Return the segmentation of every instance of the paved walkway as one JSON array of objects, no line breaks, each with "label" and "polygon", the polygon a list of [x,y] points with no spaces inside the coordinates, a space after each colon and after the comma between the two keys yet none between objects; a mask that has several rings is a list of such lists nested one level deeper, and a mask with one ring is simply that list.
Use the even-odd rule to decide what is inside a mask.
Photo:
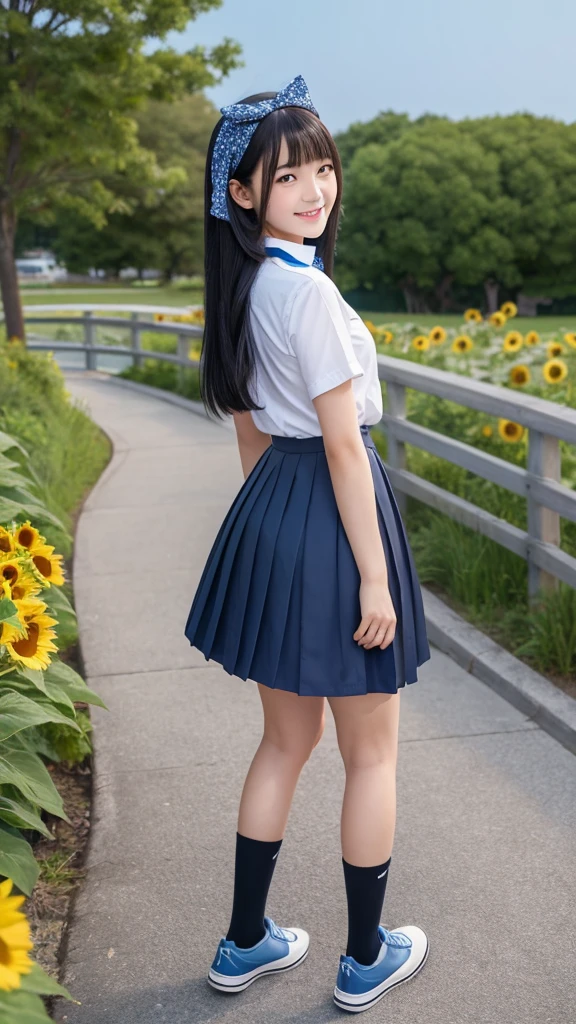
[{"label": "paved walkway", "polygon": [[[75,596],[88,684],[102,696],[110,710],[94,708],[95,803],[85,882],[77,900],[63,979],[82,1006],[59,1000],[58,1020],[81,1024],[178,1024],[215,1021],[236,1024],[313,1024],[344,1019],[331,997],[340,952],[345,948],[346,905],[339,842],[339,811],[344,779],[330,711],[324,737],[302,772],[267,907],[278,923],[301,925],[312,934],[311,951],[302,967],[282,977],[261,979],[239,996],[216,993],[205,977],[231,908],[236,817],[243,780],[260,737],[261,709],[255,684],[231,677],[189,646],[182,629],[206,554],[242,477],[233,432],[186,410],[109,382],[102,375],[69,373],[66,384],[114,441],[115,455],[86,502],[77,527],[74,569]],[[419,1024],[575,1024],[576,762],[569,752],[484,685],[435,649],[416,684],[403,691],[398,776],[398,821],[384,916],[388,928],[416,922],[430,934],[431,952],[423,972],[366,1012],[366,1019]]]}]

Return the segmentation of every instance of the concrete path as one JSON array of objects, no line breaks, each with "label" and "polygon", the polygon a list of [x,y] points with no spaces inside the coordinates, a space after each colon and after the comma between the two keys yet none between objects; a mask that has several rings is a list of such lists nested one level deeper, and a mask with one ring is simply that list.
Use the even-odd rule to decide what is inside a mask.
[{"label": "concrete path", "polygon": [[[85,881],[73,915],[64,980],[82,1006],[59,1000],[56,1020],[84,1024],[150,1024],[218,1021],[233,1024],[313,1024],[344,1019],[331,1000],[339,956],[346,946],[346,907],[339,841],[339,814],[344,778],[329,708],[325,736],[302,773],[266,909],[280,924],[305,926],[313,941],[304,965],[283,977],[262,979],[238,996],[215,993],[205,980],[219,937],[227,930],[231,908],[236,815],[244,777],[260,738],[261,708],[255,684],[231,677],[189,646],[182,629],[207,552],[243,476],[232,431],[156,398],[119,387],[100,374],[68,374],[66,384],[114,441],[115,455],[86,502],[77,529],[74,570],[75,596],[88,683],[104,698],[110,711],[94,708],[95,804]],[[398,776],[398,821],[384,916],[388,928],[416,922],[428,932],[432,949],[423,972],[366,1012],[366,1019],[423,1024],[575,1024],[576,762],[570,753],[500,697],[435,649],[418,682],[403,691]]]}]

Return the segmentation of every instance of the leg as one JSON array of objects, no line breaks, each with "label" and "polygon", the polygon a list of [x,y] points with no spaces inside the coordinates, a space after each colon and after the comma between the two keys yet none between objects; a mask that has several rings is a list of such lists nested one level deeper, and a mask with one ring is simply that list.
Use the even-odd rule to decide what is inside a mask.
[{"label": "leg", "polygon": [[325,697],[300,696],[290,692],[257,684],[262,703],[264,718],[264,730],[262,739],[251,763],[245,782],[239,807],[238,830],[242,835],[265,841],[277,840],[283,837],[295,788],[302,769],[322,735],[324,726]]},{"label": "leg", "polygon": [[341,830],[342,853],[346,860],[356,865],[369,866],[386,861],[391,854],[395,829],[396,807],[396,772],[400,693],[327,698],[334,716],[339,748],[345,766],[346,780],[342,811]]},{"label": "leg", "polygon": [[286,825],[295,788],[302,768],[322,736],[325,704],[323,697],[301,697],[293,693],[257,684],[262,702],[264,717],[264,733],[245,780],[239,810],[236,846],[234,893],[232,916],[226,938],[245,948],[251,947],[265,935],[264,913],[267,896]]},{"label": "leg", "polygon": [[369,694],[352,697],[328,698],[334,715],[339,747],[347,771],[341,823],[342,857],[348,904],[348,940],[346,953],[362,964],[373,964],[382,946],[378,931],[390,863],[395,828],[396,806],[396,771],[400,694]]}]

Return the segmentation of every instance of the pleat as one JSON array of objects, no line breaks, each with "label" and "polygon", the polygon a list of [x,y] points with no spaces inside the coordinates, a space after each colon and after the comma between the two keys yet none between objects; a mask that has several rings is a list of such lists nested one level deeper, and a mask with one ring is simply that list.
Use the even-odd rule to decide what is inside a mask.
[{"label": "pleat", "polygon": [[283,657],[290,599],[294,585],[294,574],[314,478],[315,456],[283,453],[283,471],[286,482],[276,506],[266,518],[256,557],[250,591],[245,632],[238,667],[248,677],[266,682],[271,687],[277,686],[277,675],[280,668],[286,688],[297,690],[297,674],[293,677]]},{"label": "pleat", "polygon": [[184,631],[191,644],[197,647],[204,652],[204,639],[212,613],[219,614],[220,609],[212,605],[212,596],[222,570],[222,561],[231,538],[237,546],[239,534],[264,485],[274,470],[278,471],[279,458],[271,445],[266,450],[241,487],[228,510],[215,538],[196,589]]},{"label": "pleat", "polygon": [[321,439],[288,439],[267,449],[242,486],[221,525],[203,571],[184,630],[191,643],[231,674],[302,695],[339,696],[376,692],[391,693],[417,679],[417,668],[430,657],[420,586],[404,526],[384,464],[369,437],[366,441],[374,484],[378,521],[388,568],[389,587],[397,618],[396,638],[383,651],[378,647],[367,650],[352,638],[361,620],[359,572],[339,512]]},{"label": "pleat", "polygon": [[406,531],[386,469],[376,449],[371,449],[376,501],[382,538],[388,569],[390,592],[397,616],[396,634],[392,645],[394,650],[396,681],[398,687],[417,681],[417,668],[431,656],[427,637],[421,591]]}]

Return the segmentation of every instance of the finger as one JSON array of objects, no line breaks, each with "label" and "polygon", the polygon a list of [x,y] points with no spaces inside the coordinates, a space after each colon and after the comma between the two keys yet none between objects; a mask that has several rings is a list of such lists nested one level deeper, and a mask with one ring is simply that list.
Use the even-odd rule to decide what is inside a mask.
[{"label": "finger", "polygon": [[362,619],[357,629],[353,635],[353,640],[358,640],[363,637],[366,631],[369,627],[372,621],[373,617],[372,615],[365,615]]},{"label": "finger", "polygon": [[396,622],[390,624],[386,632],[386,634],[381,644],[380,645],[382,649],[385,649],[393,640],[395,636],[396,626]]},{"label": "finger", "polygon": [[367,643],[363,645],[368,648],[372,648],[380,645],[386,633],[386,626],[381,626],[377,631],[372,641],[372,642]]}]

